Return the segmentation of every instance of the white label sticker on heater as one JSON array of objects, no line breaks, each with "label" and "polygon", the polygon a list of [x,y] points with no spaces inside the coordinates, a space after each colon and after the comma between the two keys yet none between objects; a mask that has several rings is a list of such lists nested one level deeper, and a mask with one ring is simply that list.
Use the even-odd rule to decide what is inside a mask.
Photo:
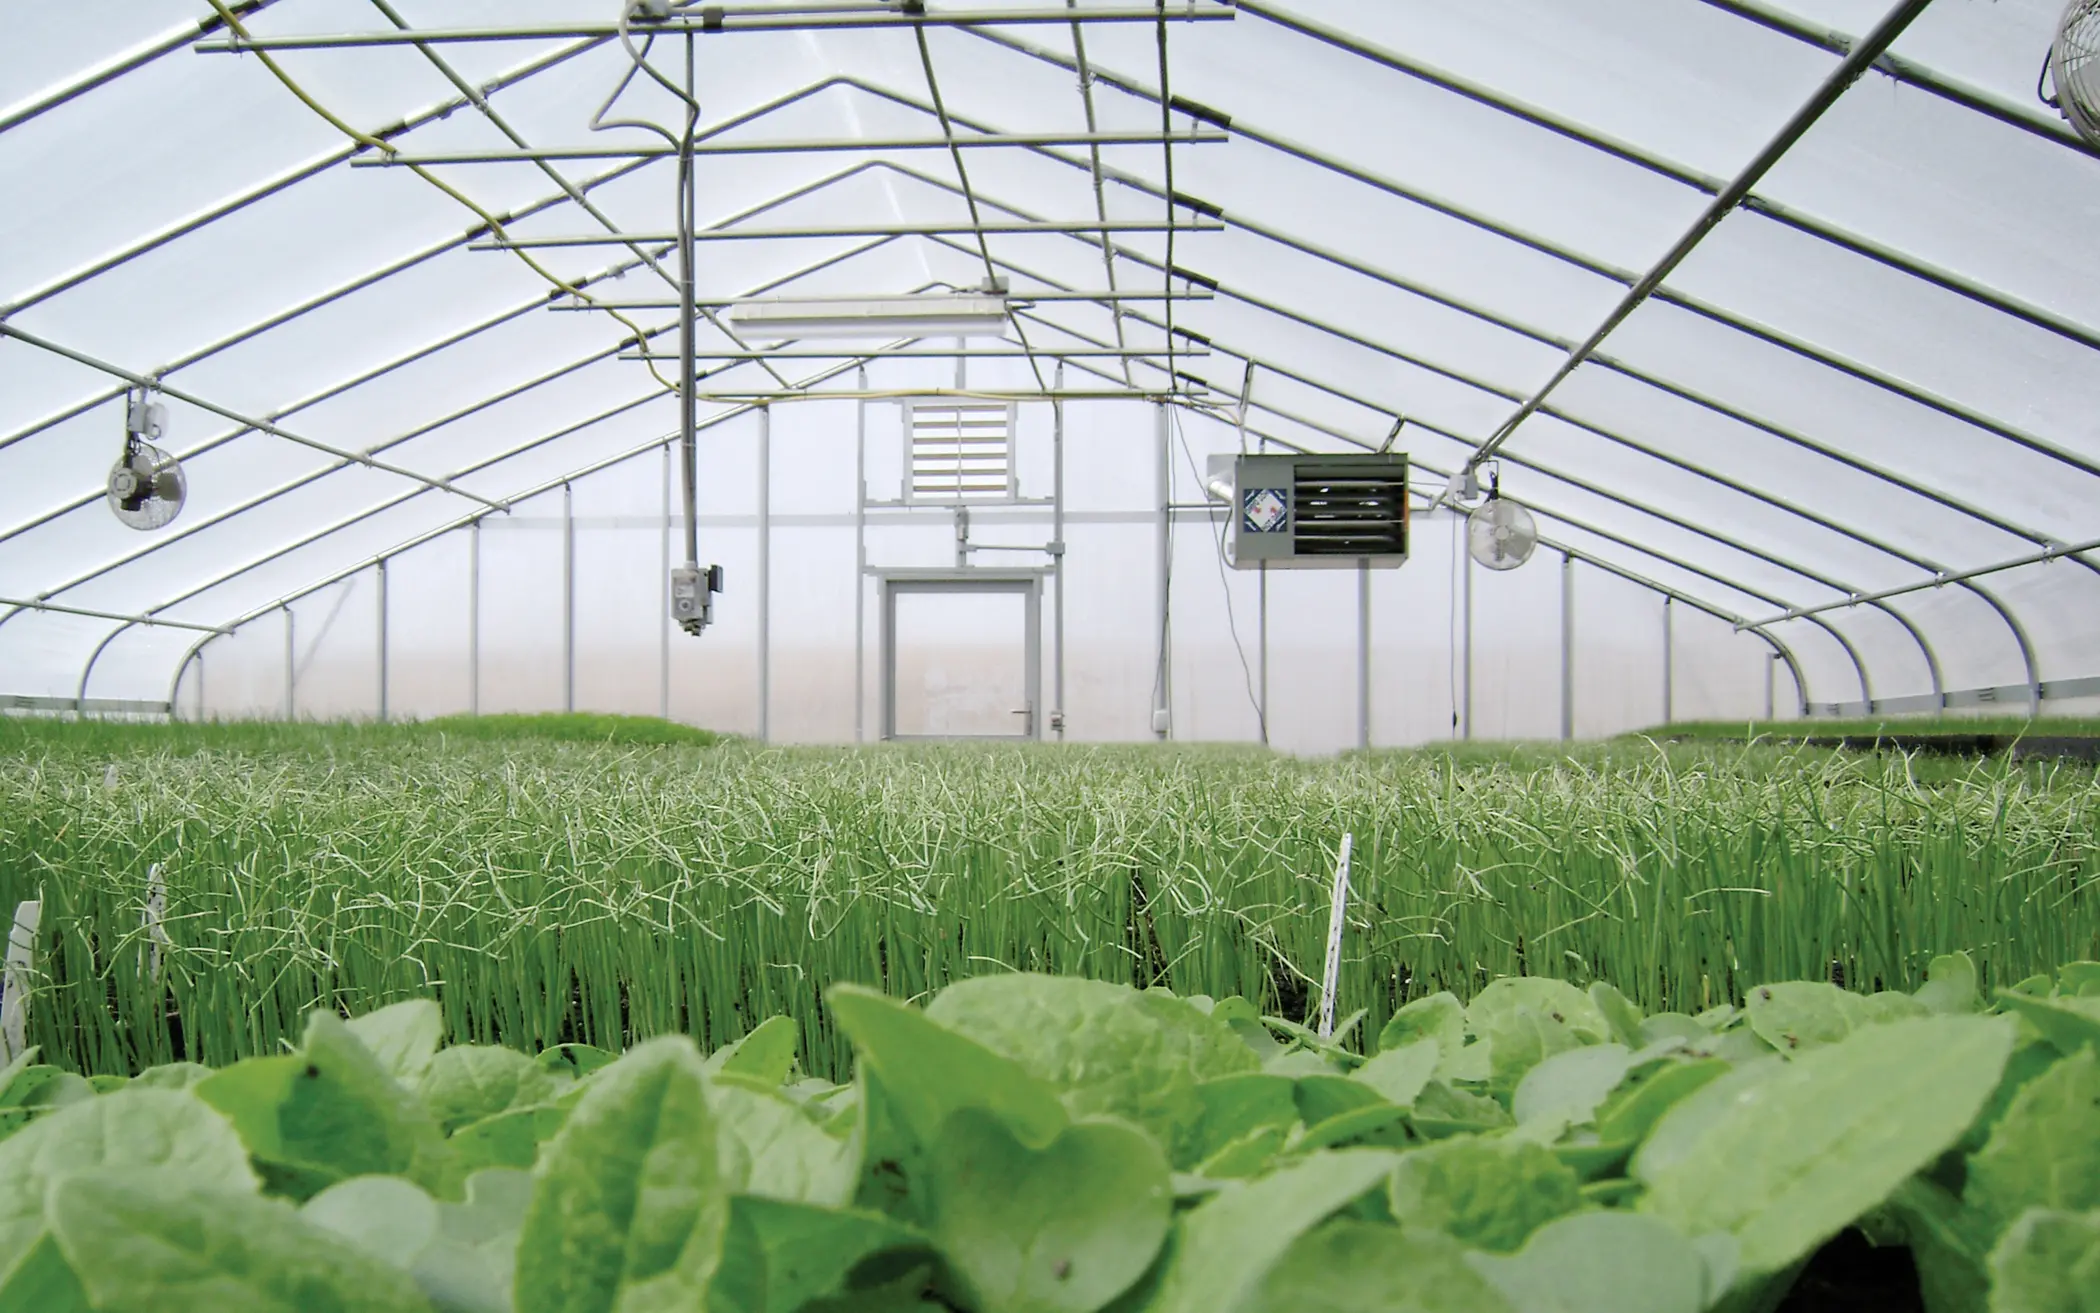
[{"label": "white label sticker on heater", "polygon": [[1245,527],[1252,532],[1265,533],[1281,532],[1287,527],[1288,505],[1282,489],[1255,489],[1245,493],[1243,499]]}]

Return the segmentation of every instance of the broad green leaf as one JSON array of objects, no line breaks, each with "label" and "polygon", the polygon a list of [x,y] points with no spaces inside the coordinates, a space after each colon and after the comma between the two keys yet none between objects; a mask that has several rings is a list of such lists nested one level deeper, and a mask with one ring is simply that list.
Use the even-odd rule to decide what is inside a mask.
[{"label": "broad green leaf", "polygon": [[582,1078],[612,1064],[620,1055],[598,1047],[576,1043],[556,1045],[542,1052],[533,1060],[550,1070]]},{"label": "broad green leaf", "polygon": [[1602,1108],[1597,1119],[1598,1136],[1602,1142],[1632,1144],[1643,1140],[1667,1111],[1702,1087],[1736,1069],[1718,1058],[1666,1063],[1634,1078],[1634,1083],[1618,1091]]},{"label": "broad green leaf", "polygon": [[127,1168],[170,1167],[198,1184],[254,1192],[257,1183],[240,1140],[226,1120],[188,1094],[162,1090],[128,1089],[70,1106],[35,1122],[0,1144],[0,1274],[5,1274],[45,1234],[45,1198],[49,1183],[66,1175],[102,1167]]},{"label": "broad green leaf", "polygon": [[1299,1077],[1295,1083],[1294,1098],[1300,1120],[1309,1128],[1335,1117],[1370,1107],[1391,1105],[1376,1090],[1366,1084],[1333,1073]]},{"label": "broad green leaf", "polygon": [[230,1313],[427,1313],[431,1306],[407,1275],[304,1219],[289,1205],[247,1192],[200,1184],[171,1169],[104,1169],[61,1178],[50,1190],[48,1206],[53,1236],[98,1313],[168,1313],[172,1310],[226,1310]]},{"label": "broad green leaf", "polygon": [[745,1277],[739,1284],[764,1290],[764,1308],[740,1309],[737,1313],[797,1313],[830,1305],[819,1301],[836,1301],[839,1310],[880,1308],[880,1288],[913,1269],[929,1266],[933,1257],[932,1240],[879,1214],[824,1208],[741,1195],[732,1200],[732,1234],[740,1239],[724,1263],[756,1268],[756,1277]]},{"label": "broad green leaf", "polygon": [[1290,1128],[1283,1125],[1270,1125],[1256,1128],[1218,1148],[1198,1165],[1196,1174],[1209,1180],[1220,1181],[1255,1176],[1266,1170],[1289,1141]]},{"label": "broad green leaf", "polygon": [[2064,1053],[2074,1053],[2084,1048],[2100,1046],[2100,997],[2073,997],[2035,998],[2013,991],[2000,991],[2000,1000],[2009,1010],[2032,1024],[2042,1036]]},{"label": "broad green leaf", "polygon": [[524,1108],[494,1115],[462,1126],[448,1140],[462,1171],[468,1173],[491,1168],[529,1169],[536,1163],[539,1146],[560,1129],[558,1120],[551,1128],[547,1125],[544,1108]]},{"label": "broad green leaf", "polygon": [[1965,951],[1935,957],[1928,966],[1926,983],[1916,991],[1914,997],[1928,1012],[1945,1015],[1963,1015],[1982,1011],[1984,1006],[1974,962]]},{"label": "broad green leaf", "polygon": [[1713,1032],[1700,1024],[1693,1018],[1681,1013],[1659,1013],[1642,1019],[1639,1029],[1639,1044],[1644,1046],[1672,1038],[1684,1039],[1688,1046],[1703,1047],[1715,1037]]},{"label": "broad green leaf", "polygon": [[95,1097],[96,1092],[86,1079],[53,1066],[33,1063],[18,1066],[13,1075],[0,1090],[0,1139],[7,1138],[38,1118]]},{"label": "broad green leaf", "polygon": [[516,1051],[498,1046],[458,1045],[442,1049],[428,1062],[417,1087],[430,1114],[448,1134],[468,1124],[511,1111],[551,1102],[567,1089],[570,1079]]},{"label": "broad green leaf", "polygon": [[781,1086],[792,1072],[799,1045],[799,1028],[793,1019],[784,1015],[771,1017],[741,1039],[709,1056],[705,1065],[709,1073],[736,1076],[767,1086]]},{"label": "broad green leaf", "polygon": [[949,985],[926,1007],[927,1017],[1018,1063],[1025,1071],[1056,1088],[1073,1118],[1107,1115],[1129,1120],[1157,1137],[1178,1164],[1192,1163],[1201,1151],[1199,1126],[1203,1110],[1195,1088],[1200,1081],[1259,1069],[1259,1063],[1223,1024],[1170,994],[1072,977],[1010,974],[970,978]]},{"label": "broad green leaf", "polygon": [[517,1237],[527,1209],[531,1178],[515,1171],[492,1171],[469,1178],[465,1203],[441,1203],[399,1177],[367,1176],[341,1182],[309,1200],[300,1211],[305,1219],[342,1237],[369,1254],[409,1274],[439,1313],[509,1313]]},{"label": "broad green leaf", "polygon": [[1424,1039],[1434,1039],[1445,1056],[1455,1055],[1465,1044],[1466,1010],[1454,994],[1441,992],[1408,1003],[1398,1010],[1380,1032],[1377,1043],[1378,1052],[1400,1048]]},{"label": "broad green leaf", "polygon": [[1642,1035],[1643,1016],[1639,1009],[1620,991],[1606,982],[1596,981],[1591,984],[1586,993],[1610,1026],[1612,1039],[1632,1049],[1638,1049],[1651,1042]]},{"label": "broad green leaf", "polygon": [[1517,1249],[1535,1229],[1582,1206],[1577,1175],[1544,1146],[1510,1138],[1462,1137],[1439,1142],[1403,1155],[1388,1184],[1388,1206],[1403,1228],[1441,1230],[1473,1248],[1505,1253]]},{"label": "broad green leaf", "polygon": [[518,1313],[637,1313],[698,1308],[721,1258],[729,1207],[717,1166],[717,1133],[710,1115],[701,1058],[689,1039],[673,1036],[645,1042],[596,1075],[534,1168],[535,1186],[519,1243],[514,1286]]},{"label": "broad green leaf", "polygon": [[1596,1042],[1557,1018],[1564,1014],[1524,1005],[1495,1010],[1487,1016],[1482,1041],[1488,1048],[1489,1064],[1488,1081],[1490,1089],[1497,1094],[1511,1093],[1531,1070],[1552,1056]]},{"label": "broad green leaf", "polygon": [[1473,1254],[1467,1260],[1505,1297],[1517,1313],[1700,1313],[1719,1292],[1710,1278],[1707,1261],[1692,1242],[1662,1221],[1635,1213],[1595,1211],[1564,1216],[1543,1226],[1513,1255]]},{"label": "broad green leaf", "polygon": [[9,1271],[0,1267],[0,1310],[17,1313],[92,1313],[86,1292],[52,1236],[46,1231]]},{"label": "broad green leaf", "polygon": [[2077,961],[2062,965],[2057,972],[2057,993],[2069,996],[2100,996],[2100,962],[2086,961]]},{"label": "broad green leaf", "polygon": [[1331,1116],[1308,1128],[1303,1136],[1289,1146],[1294,1153],[1357,1144],[1399,1148],[1410,1146],[1416,1138],[1407,1127],[1407,1110],[1380,1099],[1375,1103]]},{"label": "broad green leaf", "polygon": [[1837,1042],[1862,1027],[1925,1014],[1925,1006],[1909,996],[1892,993],[1863,996],[1825,982],[1799,981],[1765,985],[1749,992],[1746,1009],[1752,1031],[1781,1054],[1790,1054]]},{"label": "broad green leaf", "polygon": [[1605,1099],[1625,1080],[1633,1066],[1634,1053],[1622,1044],[1612,1043],[1574,1049],[1555,1054],[1531,1069],[1516,1087],[1511,1111],[1520,1125],[1558,1116],[1566,1118],[1569,1124],[1589,1122]]},{"label": "broad green leaf", "polygon": [[1722,1074],[1703,1080],[1697,1088],[1679,1097],[1654,1120],[1629,1166],[1630,1175],[1643,1180],[1670,1172],[1695,1151],[1712,1130],[1736,1115],[1738,1108],[1755,1095],[1748,1093],[1755,1087],[1787,1070],[1785,1061],[1772,1053],[1758,1060],[1737,1067],[1721,1062]]},{"label": "broad green leaf", "polygon": [[2029,1081],[2014,1097],[1984,1147],[1970,1158],[1963,1198],[1988,1226],[1987,1236],[1997,1236],[2028,1208],[2082,1211],[2100,1207],[2100,1055],[2089,1049],[2061,1060]]},{"label": "broad green leaf", "polygon": [[91,1075],[86,1078],[92,1090],[99,1095],[113,1092],[124,1087],[130,1083],[129,1076],[103,1073]]},{"label": "broad green leaf", "polygon": [[861,1060],[876,1071],[894,1115],[921,1146],[932,1146],[950,1114],[967,1107],[985,1108],[1001,1116],[1024,1142],[1038,1146],[1051,1141],[1069,1120],[1052,1086],[1032,1075],[1023,1065],[929,1019],[924,1013],[872,991],[849,985],[838,985],[826,997],[834,1020],[854,1043]]},{"label": "broad green leaf", "polygon": [[739,1192],[786,1201],[830,1207],[843,1205],[852,1198],[860,1170],[860,1154],[856,1143],[831,1136],[791,1099],[771,1089],[749,1087],[734,1081],[711,1081],[708,1100],[718,1128],[718,1159],[725,1184]]},{"label": "broad green leaf", "polygon": [[338,1180],[365,1174],[402,1174],[440,1197],[458,1197],[461,1174],[456,1156],[419,1099],[394,1079],[340,1018],[320,1010],[310,1014],[304,1042],[298,1053],[242,1061],[195,1085],[194,1094],[229,1117],[274,1190],[304,1199]]},{"label": "broad green leaf", "polygon": [[2100,1211],[2079,1214],[2037,1209],[2019,1218],[1988,1258],[1992,1279],[1990,1313],[2100,1313]]},{"label": "broad green leaf", "polygon": [[1232,1313],[1253,1292],[1298,1237],[1371,1188],[1394,1167],[1400,1156],[1384,1150],[1355,1149],[1320,1153],[1233,1190],[1217,1194],[1186,1215],[1157,1292],[1145,1305],[1147,1313]]},{"label": "broad green leaf", "polygon": [[[1667,1114],[1632,1162],[1633,1173],[1649,1187],[1640,1205],[1690,1235],[1729,1231],[1741,1242],[1743,1270],[1751,1276],[1776,1272],[1806,1255],[1939,1155],[1965,1131],[1997,1082],[2014,1038],[2009,1024],[1998,1018],[1928,1017],[1867,1027],[1838,1043],[1803,1053],[1783,1071],[1710,1099],[1728,1080],[1712,1082]],[[1681,1118],[1688,1132],[1679,1138],[1668,1133]],[[1675,1139],[1668,1154],[1649,1152]]]},{"label": "broad green leaf", "polygon": [[396,1080],[413,1089],[423,1078],[443,1038],[443,1018],[437,1003],[428,999],[410,999],[352,1018],[346,1023],[349,1030]]},{"label": "broad green leaf", "polygon": [[1974,1153],[1983,1147],[2014,1100],[2027,1083],[2055,1065],[2062,1055],[2054,1045],[2037,1037],[2027,1042],[2018,1043],[2007,1063],[1998,1085],[1984,1109],[1956,1147],[1961,1152]]},{"label": "broad green leaf", "polygon": [[1494,1100],[1437,1080],[1429,1083],[1417,1097],[1412,1108],[1412,1120],[1417,1129],[1429,1136],[1446,1135],[1491,1129],[1512,1125],[1512,1118],[1505,1108]]},{"label": "broad green leaf", "polygon": [[1433,1232],[1404,1232],[1388,1226],[1341,1217],[1298,1237],[1269,1271],[1252,1297],[1238,1306],[1238,1313],[1514,1313],[1490,1284],[1468,1266],[1462,1249],[1454,1241]]},{"label": "broad green leaf", "polygon": [[1611,1024],[1590,996],[1566,982],[1548,977],[1512,977],[1493,980],[1478,993],[1466,1009],[1467,1027],[1474,1035],[1489,1036],[1500,1022],[1522,1012],[1532,1012],[1568,1030],[1578,1043],[1603,1043],[1613,1039]]},{"label": "broad green leaf", "polygon": [[145,1069],[133,1078],[132,1085],[141,1088],[169,1090],[188,1090],[213,1074],[212,1069],[202,1064],[190,1062],[175,1062]]},{"label": "broad green leaf", "polygon": [[947,1122],[930,1173],[931,1229],[939,1248],[979,1313],[1093,1313],[1135,1283],[1151,1264],[1167,1234],[1174,1211],[1168,1162],[1156,1142],[1137,1128],[1109,1121],[1073,1123],[1048,1145],[1037,1149],[1018,1141],[999,1118],[981,1109],[964,1109]]},{"label": "broad green leaf", "polygon": [[1441,1056],[1440,1046],[1434,1040],[1426,1038],[1391,1048],[1382,1047],[1379,1053],[1351,1074],[1351,1078],[1367,1085],[1388,1101],[1409,1108],[1435,1075]]},{"label": "broad green leaf", "polygon": [[1262,1073],[1250,1073],[1201,1082],[1196,1090],[1203,1109],[1199,1140],[1206,1157],[1264,1127],[1286,1130],[1300,1120],[1295,1094],[1297,1082],[1287,1077]]}]

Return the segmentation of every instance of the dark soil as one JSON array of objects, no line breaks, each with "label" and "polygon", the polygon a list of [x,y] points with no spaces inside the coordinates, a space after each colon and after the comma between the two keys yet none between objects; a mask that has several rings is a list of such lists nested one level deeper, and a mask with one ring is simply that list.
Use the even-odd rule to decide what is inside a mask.
[{"label": "dark soil", "polygon": [[1858,1231],[1849,1229],[1823,1247],[1811,1260],[1776,1313],[1923,1313],[1924,1305],[1910,1251],[1900,1247],[1875,1247]]}]

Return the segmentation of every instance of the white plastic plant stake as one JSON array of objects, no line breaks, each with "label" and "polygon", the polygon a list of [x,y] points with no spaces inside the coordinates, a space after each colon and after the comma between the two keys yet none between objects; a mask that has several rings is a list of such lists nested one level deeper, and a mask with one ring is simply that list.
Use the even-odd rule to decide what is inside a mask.
[{"label": "white plastic plant stake", "polygon": [[148,869],[148,892],[142,912],[142,925],[147,932],[148,942],[147,954],[149,979],[157,982],[161,976],[163,946],[169,942],[163,925],[166,903],[166,887],[160,864],[155,863]]},{"label": "white plastic plant stake", "polygon": [[1321,996],[1318,1034],[1323,1039],[1331,1038],[1334,1025],[1335,1003],[1347,898],[1349,893],[1349,878],[1353,833],[1345,833],[1341,842],[1331,898],[1331,909]]},{"label": "white plastic plant stake", "polygon": [[5,958],[4,972],[0,972],[0,1067],[5,1065],[26,1049],[26,1028],[36,931],[40,922],[41,901],[23,901],[16,909]]}]

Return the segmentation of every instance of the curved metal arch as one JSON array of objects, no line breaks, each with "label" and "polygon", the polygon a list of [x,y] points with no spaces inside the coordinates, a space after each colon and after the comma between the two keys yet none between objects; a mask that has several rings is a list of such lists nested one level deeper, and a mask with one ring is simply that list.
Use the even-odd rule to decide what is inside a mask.
[{"label": "curved metal arch", "polygon": [[[1865,382],[2059,461],[2100,475],[2100,466],[1943,398],[1915,390],[1894,377],[1791,338],[1767,326],[1663,288],[1655,298]],[[1630,285],[1636,276],[1441,199],[1237,122],[1232,127],[1238,135],[1342,177],[1424,207],[1609,280]],[[1539,342],[1567,349],[1570,344],[1401,278],[1238,217],[1233,226],[1491,323]],[[1772,425],[1758,424],[1774,436],[1831,457],[1920,496],[2037,543],[2048,542],[2048,535],[2014,526],[2007,521],[1852,457],[1843,457]],[[1061,55],[997,33],[974,32],[980,39],[1069,71],[1074,65]],[[1094,70],[1095,78],[1147,103],[1158,103],[1157,92],[1136,80]],[[1160,190],[1144,180],[1111,169],[1106,175],[1125,186],[1158,197]],[[1086,166],[1050,147],[1029,147],[1034,152],[1076,168]],[[1654,386],[1661,382],[1618,361],[1607,366]],[[861,89],[910,105],[911,98],[858,82]],[[1683,399],[1707,406],[1697,395],[1673,389]]]}]

